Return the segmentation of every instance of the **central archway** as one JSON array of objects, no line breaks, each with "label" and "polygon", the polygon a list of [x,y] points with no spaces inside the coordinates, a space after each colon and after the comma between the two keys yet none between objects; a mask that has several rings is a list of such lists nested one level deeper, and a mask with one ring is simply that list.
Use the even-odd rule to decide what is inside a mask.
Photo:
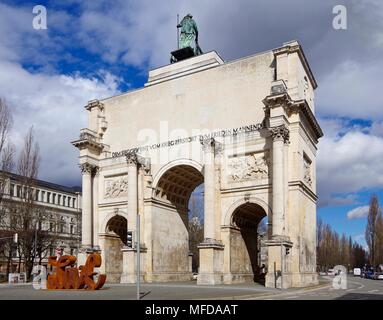
[{"label": "central archway", "polygon": [[190,197],[195,188],[203,183],[202,167],[194,165],[178,163],[164,170],[160,170],[161,174],[155,181],[153,191],[153,201],[155,205],[153,212],[152,226],[153,238],[153,281],[179,280],[190,280],[192,275],[192,269],[189,245],[189,227],[188,206]]}]

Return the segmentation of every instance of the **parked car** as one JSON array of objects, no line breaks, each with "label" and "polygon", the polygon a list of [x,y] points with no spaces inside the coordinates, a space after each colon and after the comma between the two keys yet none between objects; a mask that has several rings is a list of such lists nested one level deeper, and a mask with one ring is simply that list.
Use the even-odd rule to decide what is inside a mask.
[{"label": "parked car", "polygon": [[383,272],[375,272],[373,276],[373,279],[376,280],[383,280]]},{"label": "parked car", "polygon": [[329,269],[327,273],[327,275],[331,276],[335,276],[336,275],[336,271],[333,269]]},{"label": "parked car", "polygon": [[368,279],[373,279],[374,277],[374,271],[370,269],[371,270],[367,270],[363,272],[363,276],[361,277]]},{"label": "parked car", "polygon": [[356,276],[361,276],[362,272],[361,273],[361,268],[354,268],[353,271],[353,275]]}]

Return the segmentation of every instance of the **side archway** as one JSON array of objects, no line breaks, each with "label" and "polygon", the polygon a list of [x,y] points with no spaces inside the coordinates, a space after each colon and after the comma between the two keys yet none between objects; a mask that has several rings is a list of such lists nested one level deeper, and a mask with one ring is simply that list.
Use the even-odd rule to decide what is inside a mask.
[{"label": "side archway", "polygon": [[108,282],[119,283],[123,269],[123,259],[122,248],[126,245],[127,237],[127,227],[128,223],[127,216],[124,212],[118,211],[108,213],[100,227],[100,232],[99,236],[102,258],[106,274],[108,278]]},{"label": "side archway", "polygon": [[263,235],[258,232],[260,223],[271,211],[268,205],[260,199],[251,198],[236,201],[229,209],[225,217],[225,222],[228,232],[226,239],[226,243],[229,247],[230,253],[229,261],[230,269],[230,277],[228,282],[232,283],[237,282],[251,282],[255,281],[264,283],[265,274],[261,272],[265,269],[261,267],[262,258],[261,260],[262,250],[261,242]]}]

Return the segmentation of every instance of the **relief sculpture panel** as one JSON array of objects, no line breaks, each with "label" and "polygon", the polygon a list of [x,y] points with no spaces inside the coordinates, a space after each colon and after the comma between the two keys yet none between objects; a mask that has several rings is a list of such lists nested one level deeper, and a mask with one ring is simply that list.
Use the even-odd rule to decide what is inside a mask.
[{"label": "relief sculpture panel", "polygon": [[127,196],[128,182],[128,178],[126,177],[122,177],[118,179],[110,179],[105,181],[105,187],[104,198],[116,198],[120,197]]},{"label": "relief sculpture panel", "polygon": [[255,153],[247,155],[240,157],[234,157],[230,159],[228,164],[229,172],[229,180],[233,181],[256,180],[263,180],[269,178],[269,162],[268,155],[264,153]]}]

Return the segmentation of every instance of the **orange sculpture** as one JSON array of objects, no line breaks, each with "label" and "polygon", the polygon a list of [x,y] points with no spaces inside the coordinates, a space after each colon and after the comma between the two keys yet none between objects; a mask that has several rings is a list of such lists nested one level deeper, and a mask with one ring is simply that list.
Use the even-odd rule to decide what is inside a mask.
[{"label": "orange sculpture", "polygon": [[96,290],[101,288],[104,284],[106,280],[106,274],[99,274],[96,283],[93,278],[97,273],[93,271],[95,267],[101,267],[101,256],[97,253],[92,253],[87,258],[85,265],[78,268],[74,266],[76,261],[76,257],[68,255],[64,255],[57,260],[55,256],[50,256],[48,259],[48,263],[52,266],[56,267],[56,274],[49,274],[47,280],[47,289],[53,290],[62,289],[79,289]]}]

